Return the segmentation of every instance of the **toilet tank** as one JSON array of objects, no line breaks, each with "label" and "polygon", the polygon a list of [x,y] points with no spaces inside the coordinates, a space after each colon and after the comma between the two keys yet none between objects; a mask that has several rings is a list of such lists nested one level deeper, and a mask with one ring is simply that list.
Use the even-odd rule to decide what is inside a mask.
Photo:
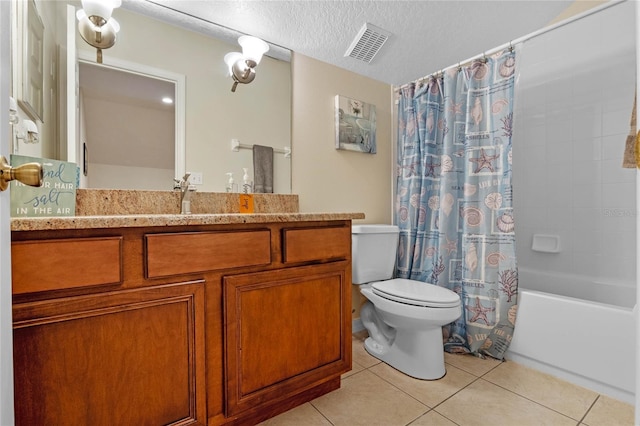
[{"label": "toilet tank", "polygon": [[360,284],[389,279],[393,277],[399,234],[399,227],[392,225],[352,225],[352,282],[355,284]]}]

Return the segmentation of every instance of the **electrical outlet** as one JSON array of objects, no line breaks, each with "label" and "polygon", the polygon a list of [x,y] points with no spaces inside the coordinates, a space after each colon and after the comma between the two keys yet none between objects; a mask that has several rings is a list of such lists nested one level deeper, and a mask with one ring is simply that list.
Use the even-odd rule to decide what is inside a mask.
[{"label": "electrical outlet", "polygon": [[202,172],[189,172],[191,173],[190,178],[189,180],[191,184],[198,185],[202,185],[203,183],[203,177]]}]

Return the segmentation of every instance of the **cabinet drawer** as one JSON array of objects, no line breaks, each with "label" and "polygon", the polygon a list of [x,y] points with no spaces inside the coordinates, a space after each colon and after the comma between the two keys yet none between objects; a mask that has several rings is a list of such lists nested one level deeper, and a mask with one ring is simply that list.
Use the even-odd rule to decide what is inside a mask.
[{"label": "cabinet drawer", "polygon": [[20,294],[62,289],[122,283],[123,279],[122,254],[122,237],[26,241],[12,242],[12,272],[13,294]]},{"label": "cabinet drawer", "polygon": [[255,231],[182,233],[170,234],[150,234],[145,236],[146,248],[146,272],[148,278],[152,278],[233,268],[260,265],[267,265],[271,263],[271,256],[270,243],[271,237],[269,229]]},{"label": "cabinet drawer", "polygon": [[283,229],[283,262],[289,263],[331,259],[348,259],[351,255],[351,229],[348,227],[341,226],[337,227],[305,228],[289,229]]}]

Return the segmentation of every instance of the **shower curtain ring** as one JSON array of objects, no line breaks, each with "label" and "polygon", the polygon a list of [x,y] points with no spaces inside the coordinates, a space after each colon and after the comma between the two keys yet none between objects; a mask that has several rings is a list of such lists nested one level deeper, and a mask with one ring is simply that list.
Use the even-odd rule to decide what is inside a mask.
[{"label": "shower curtain ring", "polygon": [[486,57],[486,52],[483,52],[483,62],[486,63],[488,62],[487,55]]},{"label": "shower curtain ring", "polygon": [[509,41],[509,52],[511,53],[513,52],[513,48],[512,41]]}]

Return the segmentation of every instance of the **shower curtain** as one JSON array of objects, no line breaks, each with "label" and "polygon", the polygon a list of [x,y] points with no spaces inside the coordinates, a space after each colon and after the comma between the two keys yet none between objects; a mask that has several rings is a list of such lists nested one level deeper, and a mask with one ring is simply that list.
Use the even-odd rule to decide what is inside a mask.
[{"label": "shower curtain", "polygon": [[467,352],[502,359],[512,337],[517,307],[517,276],[511,184],[511,141],[513,118],[513,100],[516,58],[515,52],[506,51],[474,62],[468,67],[453,68],[423,84],[412,83],[400,89],[398,107],[397,173],[395,220],[400,229],[396,276],[430,283],[449,288],[459,294],[463,303],[462,316],[455,322],[443,328],[445,349],[450,352]]}]

